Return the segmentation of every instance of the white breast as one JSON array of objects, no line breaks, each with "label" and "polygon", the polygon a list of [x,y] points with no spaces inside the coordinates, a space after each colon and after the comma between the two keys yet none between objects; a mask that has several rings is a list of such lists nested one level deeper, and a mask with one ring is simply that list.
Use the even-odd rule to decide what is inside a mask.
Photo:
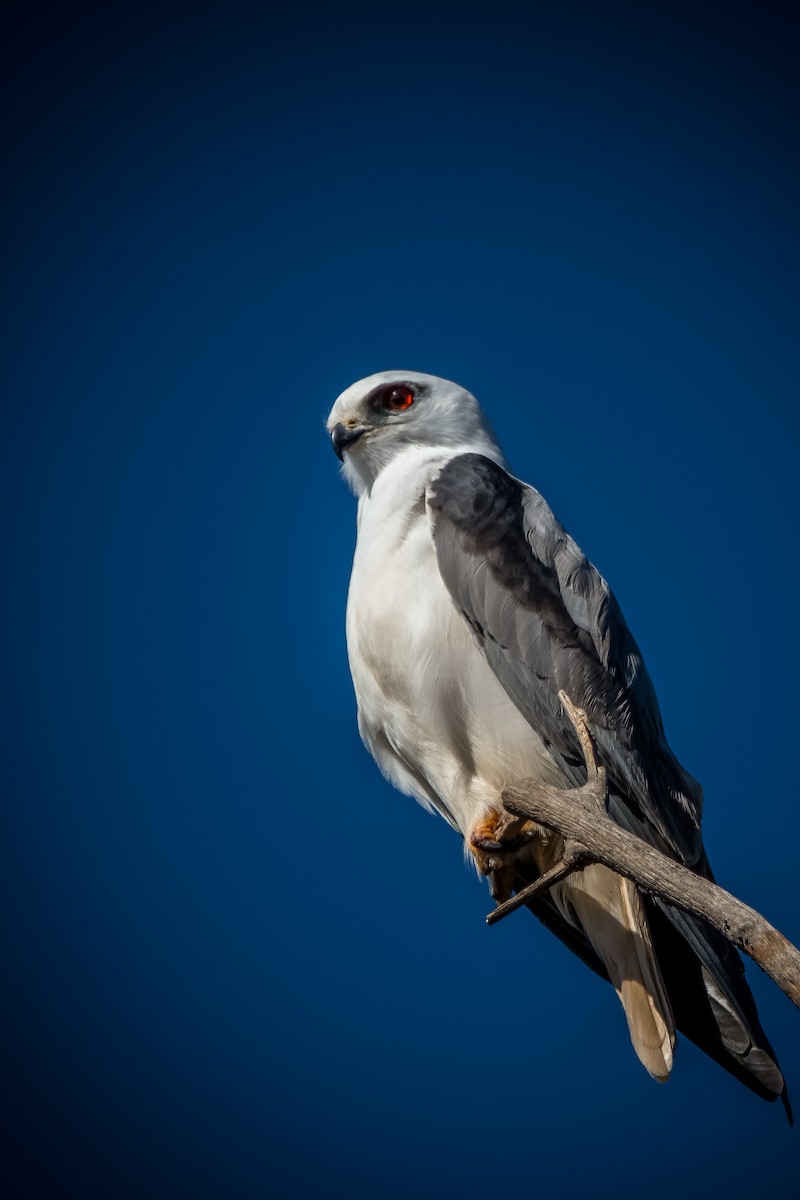
[{"label": "white breast", "polygon": [[564,779],[540,740],[504,692],[484,658],[463,616],[456,609],[440,577],[424,501],[425,489],[452,454],[413,448],[382,472],[370,496],[360,500],[359,531],[348,600],[347,619],[348,652],[359,709],[359,727],[364,740],[384,773],[399,789],[444,815],[463,835],[509,784],[532,776],[563,787]]}]

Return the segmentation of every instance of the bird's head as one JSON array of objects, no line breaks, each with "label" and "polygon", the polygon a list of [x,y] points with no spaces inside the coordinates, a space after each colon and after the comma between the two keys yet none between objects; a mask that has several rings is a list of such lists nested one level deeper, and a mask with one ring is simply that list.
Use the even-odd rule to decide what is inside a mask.
[{"label": "bird's head", "polygon": [[396,370],[377,373],[352,384],[338,397],[328,417],[327,426],[335,452],[343,463],[346,478],[357,493],[368,491],[381,471],[402,451],[413,446],[441,449],[454,448],[484,453],[504,465],[505,461],[490,423],[472,394],[453,382],[428,374]]}]

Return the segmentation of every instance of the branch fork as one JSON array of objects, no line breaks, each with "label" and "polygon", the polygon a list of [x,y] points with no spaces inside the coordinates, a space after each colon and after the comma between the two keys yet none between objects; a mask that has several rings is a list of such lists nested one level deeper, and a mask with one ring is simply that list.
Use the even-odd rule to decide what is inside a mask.
[{"label": "branch fork", "polygon": [[558,833],[565,843],[561,860],[532,884],[495,908],[485,919],[492,925],[589,863],[599,863],[634,882],[641,889],[705,920],[761,967],[796,1005],[800,1006],[800,952],[760,914],[711,881],[670,858],[616,824],[607,814],[608,785],[605,767],[599,762],[585,712],[575,706],[562,690],[558,695],[579,738],[587,768],[587,782],[580,788],[563,790],[537,784],[525,789],[508,788],[501,796],[506,811]]}]

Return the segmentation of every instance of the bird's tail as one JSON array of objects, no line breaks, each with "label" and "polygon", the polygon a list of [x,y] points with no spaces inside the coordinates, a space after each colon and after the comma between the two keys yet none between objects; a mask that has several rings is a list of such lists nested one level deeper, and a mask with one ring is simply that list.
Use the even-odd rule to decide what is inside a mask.
[{"label": "bird's tail", "polygon": [[[635,888],[635,901],[644,910],[646,921],[639,924],[642,946],[633,937],[633,953],[627,950],[620,915],[625,905],[625,894],[618,893],[616,916],[603,920],[602,905],[615,898],[606,885],[605,899],[578,891],[578,881],[606,868],[588,867],[528,903],[529,909],[587,965],[614,984],[624,1004],[633,1043],[641,1061],[655,1078],[667,1078],[676,1029],[696,1044],[700,1049],[756,1094],[769,1101],[781,1100],[791,1125],[793,1120],[787,1089],[775,1054],[762,1027],[739,954],[725,938],[704,921],[653,897],[641,898]],[[620,989],[619,978],[634,978],[638,969],[645,998],[639,997],[637,987]],[[658,1045],[662,1024],[670,1033],[661,1043],[662,1066],[659,1072],[658,1055],[651,1056],[648,1046]],[[695,869],[713,880],[705,855]],[[517,890],[533,881],[528,872],[519,872]],[[553,864],[539,862],[538,872]],[[631,993],[630,1007],[623,991]]]},{"label": "bird's tail", "polygon": [[675,1039],[675,1027],[668,995],[654,950],[647,916],[638,891],[634,884],[600,865],[590,865],[559,886],[560,895],[552,897],[566,917],[571,912],[580,924],[592,948],[601,960],[623,1006],[635,1052],[646,1069],[657,1081],[665,1081],[671,1072]]},{"label": "bird's tail", "polygon": [[745,978],[741,957],[725,938],[705,922],[662,901],[653,899],[647,905],[660,963],[679,1030],[736,1078],[757,1094],[767,1100],[781,1099],[791,1125],[793,1120],[787,1089],[774,1052],[760,1022],[753,997]]}]

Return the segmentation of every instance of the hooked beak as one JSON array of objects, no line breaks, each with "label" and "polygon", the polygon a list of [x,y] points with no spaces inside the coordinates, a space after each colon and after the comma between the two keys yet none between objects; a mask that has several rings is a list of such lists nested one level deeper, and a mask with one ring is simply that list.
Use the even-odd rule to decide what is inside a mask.
[{"label": "hooked beak", "polygon": [[343,455],[344,451],[358,441],[367,430],[362,427],[347,428],[340,423],[335,425],[332,431],[331,438],[333,449],[340,461],[343,461]]}]

